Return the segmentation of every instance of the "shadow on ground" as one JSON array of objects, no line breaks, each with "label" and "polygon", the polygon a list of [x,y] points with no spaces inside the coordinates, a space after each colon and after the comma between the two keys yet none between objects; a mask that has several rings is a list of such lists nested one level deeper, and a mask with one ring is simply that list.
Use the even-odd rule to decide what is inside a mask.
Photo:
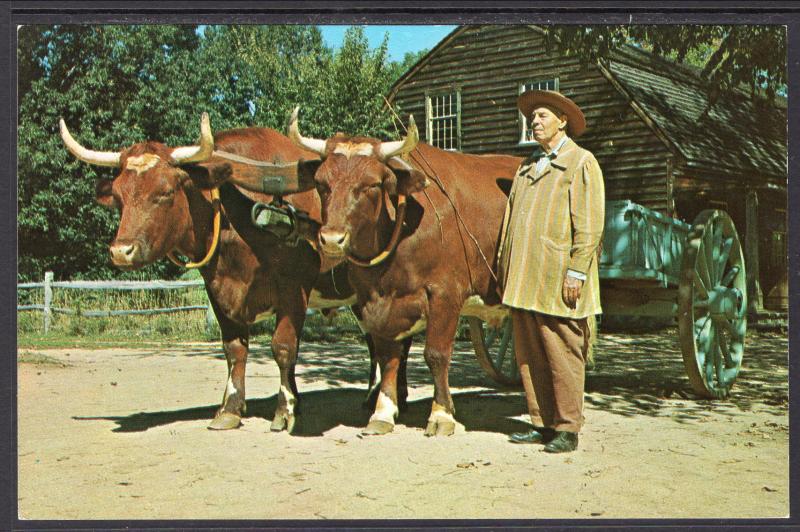
[{"label": "shadow on ground", "polygon": [[[371,412],[362,406],[365,395],[362,388],[340,388],[305,392],[301,396],[301,401],[297,410],[297,421],[293,436],[319,436],[340,425],[359,428],[366,425]],[[523,402],[517,394],[493,391],[472,391],[453,394],[458,419],[468,431],[479,431],[507,433],[524,429],[526,423],[512,418],[525,413]],[[180,410],[136,413],[125,416],[108,416],[76,417],[72,418],[81,421],[103,420],[114,422],[117,426],[111,432],[142,432],[157,427],[185,421],[211,420],[217,407],[214,405]],[[407,409],[402,412],[397,420],[399,424],[424,429],[430,412],[430,398],[409,401]],[[277,403],[276,396],[262,399],[247,400],[247,414],[244,418],[257,418],[272,419]]]},{"label": "shadow on ground", "polygon": [[748,335],[742,368],[729,398],[722,400],[709,400],[698,397],[692,390],[687,377],[680,350],[677,329],[669,329],[658,333],[622,334],[601,334],[598,340],[595,368],[587,372],[586,401],[599,408],[623,415],[670,415],[677,421],[696,419],[707,412],[732,414],[736,412],[757,409],[779,415],[785,414],[788,408],[788,340],[786,335],[754,331]]},{"label": "shadow on ground", "polygon": [[[786,335],[754,331],[748,335],[743,367],[728,399],[712,401],[700,398],[693,393],[688,381],[679,348],[677,329],[669,329],[655,333],[602,333],[596,345],[595,366],[587,372],[585,401],[595,408],[625,416],[668,416],[678,422],[691,422],[712,412],[732,416],[743,411],[758,410],[784,416],[788,408],[788,340]],[[318,435],[340,424],[362,428],[370,415],[361,405],[365,395],[369,369],[368,351],[365,345],[359,342],[325,343],[303,342],[296,372],[300,382],[301,401],[296,434],[303,436]],[[483,430],[507,433],[520,428],[520,422],[508,418],[525,413],[521,390],[502,389],[490,380],[479,365],[470,342],[457,342],[451,365],[449,380],[457,410],[457,418],[469,430]],[[212,419],[215,405],[175,411],[138,413],[127,416],[93,418],[115,421],[119,432],[134,432],[180,421]],[[412,347],[407,370],[409,387],[432,384],[432,378],[422,355],[422,341]],[[409,403],[408,411],[401,414],[400,423],[424,429],[431,402],[429,396]],[[221,351],[202,346],[182,346],[145,353],[140,356],[209,356],[224,361]],[[248,415],[271,419],[275,408],[275,396],[263,399],[255,398],[248,400]],[[274,364],[268,346],[256,345],[252,351],[248,364]],[[328,389],[320,391],[303,391],[302,381],[326,384]]]}]

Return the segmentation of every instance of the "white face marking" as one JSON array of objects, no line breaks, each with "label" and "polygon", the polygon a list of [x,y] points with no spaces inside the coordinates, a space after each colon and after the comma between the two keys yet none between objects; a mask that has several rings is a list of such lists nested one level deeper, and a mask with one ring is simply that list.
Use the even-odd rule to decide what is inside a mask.
[{"label": "white face marking", "polygon": [[280,385],[279,393],[283,399],[287,407],[288,414],[293,414],[295,405],[297,401],[295,396],[289,389],[282,385]]},{"label": "white face marking", "polygon": [[381,391],[379,393],[374,414],[371,416],[370,421],[377,420],[387,422],[393,424],[399,412],[397,405],[386,395]]},{"label": "white face marking", "polygon": [[318,290],[312,289],[311,293],[309,294],[308,307],[314,309],[337,308],[343,306],[349,306],[357,302],[357,297],[354,295],[347,299],[324,299]]},{"label": "white face marking", "polygon": [[479,295],[472,295],[462,304],[461,315],[478,317],[485,322],[491,327],[497,328],[501,326],[503,320],[510,314],[508,308],[501,305],[487,306]]},{"label": "white face marking", "polygon": [[371,144],[367,143],[360,143],[344,142],[342,143],[338,143],[334,149],[333,153],[345,155],[348,160],[353,156],[356,155],[372,156],[373,152],[373,148]]},{"label": "white face marking", "polygon": [[427,325],[427,318],[423,315],[408,331],[398,334],[395,338],[396,342],[397,341],[407,338],[422,331],[426,329]]},{"label": "white face marking", "polygon": [[147,153],[139,156],[129,157],[126,161],[126,169],[134,171],[139,175],[154,167],[160,161],[160,157],[157,155]]}]

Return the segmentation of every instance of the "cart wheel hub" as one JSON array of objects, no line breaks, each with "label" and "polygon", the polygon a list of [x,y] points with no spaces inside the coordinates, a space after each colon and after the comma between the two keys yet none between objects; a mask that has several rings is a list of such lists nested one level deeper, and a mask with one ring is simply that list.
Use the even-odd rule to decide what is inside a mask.
[{"label": "cart wheel hub", "polygon": [[743,302],[743,295],[737,288],[717,287],[710,292],[708,306],[712,319],[717,320],[732,320],[738,317],[741,313]]}]

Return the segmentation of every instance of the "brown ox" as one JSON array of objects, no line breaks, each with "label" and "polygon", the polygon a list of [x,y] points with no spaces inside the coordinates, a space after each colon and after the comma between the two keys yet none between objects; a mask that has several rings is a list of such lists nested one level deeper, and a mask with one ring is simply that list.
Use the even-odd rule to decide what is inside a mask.
[{"label": "brown ox", "polygon": [[[280,369],[280,386],[277,406],[271,428],[275,431],[293,429],[298,391],[294,380],[299,337],[309,305],[316,308],[337,307],[355,301],[342,266],[320,276],[320,255],[305,241],[294,247],[271,234],[253,226],[250,213],[254,200],[269,201],[271,196],[243,191],[226,182],[219,188],[222,210],[218,248],[206,265],[200,268],[207,292],[221,329],[223,346],[228,365],[228,378],[221,405],[208,428],[227,429],[239,427],[245,408],[245,366],[248,353],[249,325],[272,314],[276,315],[276,326],[271,345],[273,355]],[[89,163],[122,168],[114,180],[100,180],[97,185],[97,199],[101,204],[121,210],[119,228],[110,250],[113,263],[122,268],[139,268],[176,251],[194,261],[201,261],[212,245],[214,208],[210,190],[213,184],[232,177],[246,176],[253,182],[260,179],[258,168],[219,157],[227,152],[250,159],[274,162],[295,161],[308,153],[298,148],[282,134],[270,129],[250,128],[219,132],[213,138],[206,114],[201,122],[201,140],[199,146],[171,148],[157,142],[143,142],[118,152],[97,152],[84,148],[73,139],[62,120],[61,133],[66,146],[78,158]],[[319,221],[320,203],[315,191],[292,196],[293,205]],[[290,180],[276,179],[265,183],[262,188],[277,192],[291,186]]]},{"label": "brown ox", "polygon": [[[304,138],[299,134],[296,109],[290,123],[290,137],[299,145],[320,155],[321,161],[296,165],[299,183],[309,183],[312,175],[322,202],[322,227],[318,235],[322,252],[332,259],[349,258],[348,276],[362,310],[365,329],[371,334],[382,375],[378,402],[364,434],[381,434],[392,431],[399,408],[396,381],[402,358],[402,342],[427,327],[424,356],[434,378],[434,397],[425,435],[452,435],[456,425],[448,381],[448,371],[460,312],[493,321],[503,314],[492,269],[507,196],[499,185],[502,179],[510,182],[521,159],[502,155],[477,156],[444,151],[419,142],[413,117],[405,140],[385,143],[371,138],[338,135],[326,140]],[[400,207],[406,197],[408,206],[398,243],[393,247],[393,230],[406,209]],[[398,157],[407,153],[411,166]]]}]

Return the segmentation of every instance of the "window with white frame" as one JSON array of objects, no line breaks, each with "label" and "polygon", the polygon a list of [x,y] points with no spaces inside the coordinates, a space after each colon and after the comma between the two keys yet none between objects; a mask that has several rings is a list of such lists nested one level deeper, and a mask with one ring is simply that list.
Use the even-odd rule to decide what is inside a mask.
[{"label": "window with white frame", "polygon": [[431,145],[446,150],[455,151],[460,149],[460,91],[456,90],[448,93],[431,94],[426,96],[426,140]]},{"label": "window with white frame", "polygon": [[[558,78],[543,80],[522,83],[519,87],[519,95],[529,90],[559,90]],[[528,118],[524,116],[520,112],[520,144],[528,144],[535,143],[533,132],[528,123]]]}]

